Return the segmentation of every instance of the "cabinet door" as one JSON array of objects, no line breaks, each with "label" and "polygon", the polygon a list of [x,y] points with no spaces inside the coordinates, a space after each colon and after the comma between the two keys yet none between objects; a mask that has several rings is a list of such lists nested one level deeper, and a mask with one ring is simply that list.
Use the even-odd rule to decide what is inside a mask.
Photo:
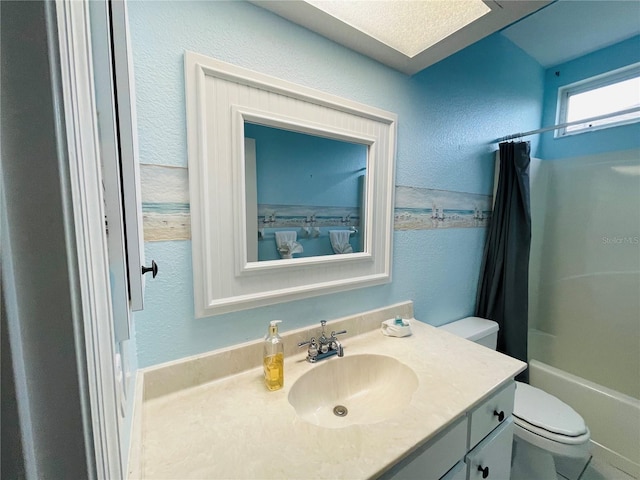
[{"label": "cabinet door", "polygon": [[464,461],[460,461],[448,472],[439,480],[466,480],[466,465]]},{"label": "cabinet door", "polygon": [[475,447],[465,458],[469,480],[509,480],[511,471],[511,458],[513,434],[513,420],[510,416],[486,438]]},{"label": "cabinet door", "polygon": [[135,101],[135,93],[127,14],[127,6],[124,1],[94,0],[88,3],[91,26],[94,85],[100,143],[100,152],[102,167],[108,250],[115,336],[118,342],[130,339],[130,322],[131,312],[143,309],[144,278],[142,272],[144,253]]},{"label": "cabinet door", "polygon": [[467,421],[465,417],[453,426],[441,433],[394,466],[379,478],[387,480],[432,480],[441,478],[460,460],[464,457],[466,450]]}]

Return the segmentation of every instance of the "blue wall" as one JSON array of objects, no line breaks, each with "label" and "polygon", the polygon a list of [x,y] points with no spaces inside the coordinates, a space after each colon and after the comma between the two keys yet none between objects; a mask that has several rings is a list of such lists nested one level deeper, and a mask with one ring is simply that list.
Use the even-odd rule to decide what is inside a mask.
[{"label": "blue wall", "polygon": [[[588,78],[632,64],[640,61],[640,36],[636,36],[627,40],[573,60],[547,69],[545,73],[545,82],[543,116],[542,124],[546,126],[555,124],[558,95],[558,88]],[[635,123],[558,138],[554,138],[554,132],[542,133],[538,156],[542,159],[546,160],[575,157],[612,151],[620,151],[640,147],[640,123]]]},{"label": "blue wall", "polygon": [[[185,167],[187,163],[183,55],[185,49],[398,113],[396,183],[400,185],[483,194],[491,194],[495,139],[514,132],[540,127],[544,71],[538,64],[498,33],[481,41],[411,78],[245,2],[139,2],[129,4],[137,99],[141,162]],[[154,258],[161,267],[161,274],[146,286],[146,309],[135,316],[139,366],[147,366],[263,337],[269,320],[283,318],[283,331],[409,299],[414,300],[416,317],[437,326],[473,313],[485,232],[482,228],[398,231],[394,232],[393,283],[203,319],[194,319],[190,241],[146,242],[146,258]]]},{"label": "blue wall", "polygon": [[252,124],[245,124],[245,136],[256,139],[256,150],[258,203],[269,204],[330,206],[345,206],[358,207],[360,202],[358,192],[358,178],[365,173],[367,158],[367,146]]}]

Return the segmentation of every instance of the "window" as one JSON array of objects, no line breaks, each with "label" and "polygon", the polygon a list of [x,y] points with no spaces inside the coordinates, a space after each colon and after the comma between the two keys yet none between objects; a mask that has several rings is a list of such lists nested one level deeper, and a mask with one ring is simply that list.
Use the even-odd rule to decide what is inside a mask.
[{"label": "window", "polygon": [[[559,88],[557,124],[577,122],[603,116],[611,115],[605,118],[591,120],[565,127],[556,131],[557,137],[617,126],[640,121],[640,63],[632,65]],[[616,116],[616,112],[624,112]]]}]

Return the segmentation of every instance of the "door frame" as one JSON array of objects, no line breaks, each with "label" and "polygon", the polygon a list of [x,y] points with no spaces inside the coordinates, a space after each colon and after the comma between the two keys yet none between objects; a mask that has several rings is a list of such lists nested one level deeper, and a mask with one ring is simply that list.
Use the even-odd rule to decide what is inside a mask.
[{"label": "door frame", "polygon": [[78,356],[79,368],[86,374],[80,385],[88,401],[84,412],[85,428],[92,435],[97,478],[117,479],[126,477],[126,467],[123,463],[122,446],[120,440],[119,402],[114,370],[115,360],[114,321],[111,303],[111,293],[106,236],[102,177],[92,63],[88,3],[84,1],[55,0],[56,32],[49,23],[50,44],[58,44],[60,73],[58,91],[62,92],[58,102],[63,121],[59,122],[59,132],[65,151],[60,153],[68,160],[67,221],[70,225],[70,240],[76,244],[73,254],[79,287],[77,303],[84,330],[84,344],[79,350],[86,354]]}]

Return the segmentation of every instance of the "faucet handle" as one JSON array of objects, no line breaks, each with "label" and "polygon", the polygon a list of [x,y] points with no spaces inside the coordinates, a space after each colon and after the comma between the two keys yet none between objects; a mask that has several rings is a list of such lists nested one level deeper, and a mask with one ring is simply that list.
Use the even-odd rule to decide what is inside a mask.
[{"label": "faucet handle", "polygon": [[316,341],[315,337],[310,338],[312,339],[302,342],[298,343],[298,347],[302,347],[309,344],[313,345],[317,342]]},{"label": "faucet handle", "polygon": [[347,333],[347,330],[343,330],[336,332],[337,331],[332,331],[331,333],[331,337],[334,338],[337,336],[335,335],[339,335]]}]

